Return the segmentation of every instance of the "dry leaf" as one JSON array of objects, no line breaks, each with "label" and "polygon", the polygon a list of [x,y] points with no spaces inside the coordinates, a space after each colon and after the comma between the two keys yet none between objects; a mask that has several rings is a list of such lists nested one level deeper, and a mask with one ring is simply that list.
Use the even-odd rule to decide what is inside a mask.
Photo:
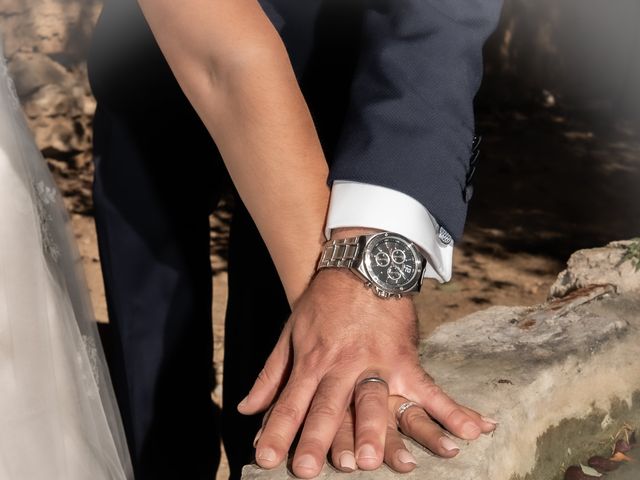
[{"label": "dry leaf", "polygon": [[591,477],[602,477],[603,474],[599,472],[593,468],[582,464],[580,464],[581,469],[584,474]]},{"label": "dry leaf", "polygon": [[635,462],[635,460],[621,452],[616,452],[611,458],[610,456],[610,460],[618,462]]}]

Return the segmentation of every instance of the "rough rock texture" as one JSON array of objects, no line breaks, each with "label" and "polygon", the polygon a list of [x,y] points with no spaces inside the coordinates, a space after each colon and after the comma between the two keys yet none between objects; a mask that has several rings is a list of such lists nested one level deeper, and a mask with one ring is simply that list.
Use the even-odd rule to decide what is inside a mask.
[{"label": "rough rock texture", "polygon": [[558,278],[550,290],[550,297],[561,297],[574,290],[594,285],[611,285],[619,293],[629,292],[637,289],[640,275],[633,261],[624,260],[625,255],[636,241],[628,241],[611,242],[606,247],[579,251],[573,254],[568,262],[568,268],[559,274]]},{"label": "rough rock texture", "polygon": [[[553,480],[562,478],[564,467],[585,461],[590,455],[603,453],[603,447],[625,423],[640,426],[640,273],[620,262],[626,243],[614,243],[606,247],[576,252],[552,290],[552,297],[546,304],[530,307],[494,307],[442,326],[423,342],[423,365],[448,392],[461,402],[501,421],[495,433],[472,442],[457,441],[463,447],[458,457],[447,461],[434,457],[412,442],[409,447],[417,457],[419,466],[410,474],[399,476],[384,467],[375,472],[339,473],[327,465],[319,478],[353,478],[382,479],[389,478],[459,480]],[[248,465],[244,471],[243,479],[291,478],[285,467],[269,472]]]},{"label": "rough rock texture", "polygon": [[62,161],[86,162],[91,148],[91,121],[96,102],[91,95],[86,72],[85,60],[91,34],[101,3],[95,0],[0,0],[0,34],[9,69],[28,120],[38,144],[46,157]]}]

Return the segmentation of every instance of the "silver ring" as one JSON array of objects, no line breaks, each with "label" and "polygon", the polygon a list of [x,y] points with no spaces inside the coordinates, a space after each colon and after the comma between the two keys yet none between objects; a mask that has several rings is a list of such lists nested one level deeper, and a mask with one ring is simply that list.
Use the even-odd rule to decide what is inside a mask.
[{"label": "silver ring", "polygon": [[388,385],[386,381],[380,377],[371,376],[373,377],[368,377],[360,381],[358,385],[362,385],[366,383],[379,383],[383,384],[388,390]]},{"label": "silver ring", "polygon": [[411,401],[407,401],[407,402],[402,403],[398,408],[396,412],[396,418],[398,425],[400,422],[403,414],[410,408],[414,406],[420,406],[415,402]]}]

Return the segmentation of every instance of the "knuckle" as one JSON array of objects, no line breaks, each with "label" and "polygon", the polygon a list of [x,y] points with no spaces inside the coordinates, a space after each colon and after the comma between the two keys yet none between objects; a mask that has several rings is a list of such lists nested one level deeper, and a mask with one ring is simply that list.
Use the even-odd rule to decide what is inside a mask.
[{"label": "knuckle", "polygon": [[339,350],[336,355],[338,361],[342,364],[350,364],[355,363],[362,359],[368,353],[366,344],[350,344]]},{"label": "knuckle", "polygon": [[436,398],[440,398],[444,396],[446,396],[442,388],[438,385],[434,383],[428,382],[424,382],[426,383],[424,387],[425,393],[427,397],[432,399]]},{"label": "knuckle", "polygon": [[317,384],[321,381],[324,374],[330,362],[331,355],[326,352],[321,352],[317,349],[314,350],[302,355],[296,363],[296,372],[300,377],[309,379]]},{"label": "knuckle", "polygon": [[338,429],[338,434],[351,435],[354,430],[354,422],[344,420],[341,424]]},{"label": "knuckle", "polygon": [[314,457],[318,455],[318,452],[322,452],[321,455],[323,455],[329,449],[325,442],[318,438],[314,436],[306,436],[301,439],[296,449],[296,455],[307,453],[312,454]]},{"label": "knuckle", "polygon": [[300,421],[301,417],[300,410],[297,408],[295,406],[283,403],[277,403],[273,408],[270,415],[270,419],[274,419],[277,418],[286,422],[291,423],[296,423]]},{"label": "knuckle", "polygon": [[256,381],[261,384],[269,384],[270,382],[271,377],[266,367],[259,372],[259,373]]},{"label": "knuckle", "polygon": [[370,407],[375,408],[379,407],[381,408],[385,408],[386,402],[386,392],[382,392],[378,390],[367,389],[367,391],[362,391],[358,392],[356,399],[356,407],[359,409],[365,407],[365,408]]},{"label": "knuckle", "polygon": [[406,427],[410,429],[414,428],[420,423],[425,420],[425,418],[422,411],[414,408],[410,408],[403,414],[402,419]]},{"label": "knuckle", "polygon": [[309,417],[318,417],[326,419],[334,418],[341,415],[344,415],[343,409],[338,408],[336,405],[322,402],[317,403],[312,405],[309,411]]},{"label": "knuckle", "polygon": [[365,412],[361,412],[357,418],[356,424],[356,429],[358,436],[366,432],[384,432],[387,426],[387,418],[380,415],[373,411],[369,411]]},{"label": "knuckle", "polygon": [[445,423],[452,425],[461,426],[466,419],[466,414],[459,408],[452,408],[445,416]]},{"label": "knuckle", "polygon": [[282,431],[273,428],[269,426],[266,426],[257,443],[258,446],[265,446],[267,445],[275,451],[279,457],[279,458],[287,452],[291,441]]},{"label": "knuckle", "polygon": [[384,436],[386,433],[387,426],[385,424],[381,426],[366,424],[362,425],[359,425],[357,431],[357,437],[361,439],[362,443],[368,443],[372,445],[377,451],[384,443]]}]

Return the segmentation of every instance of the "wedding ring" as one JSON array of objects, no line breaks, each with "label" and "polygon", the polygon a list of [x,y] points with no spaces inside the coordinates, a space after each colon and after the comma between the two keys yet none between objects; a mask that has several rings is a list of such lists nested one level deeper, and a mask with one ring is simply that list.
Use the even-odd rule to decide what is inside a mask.
[{"label": "wedding ring", "polygon": [[358,385],[362,385],[366,383],[380,383],[384,385],[387,389],[388,391],[388,385],[386,381],[380,377],[372,376],[373,377],[368,377],[360,381]]},{"label": "wedding ring", "polygon": [[407,401],[407,402],[402,403],[398,408],[396,412],[396,420],[399,425],[403,414],[410,408],[414,406],[420,406],[415,402],[411,401]]}]

